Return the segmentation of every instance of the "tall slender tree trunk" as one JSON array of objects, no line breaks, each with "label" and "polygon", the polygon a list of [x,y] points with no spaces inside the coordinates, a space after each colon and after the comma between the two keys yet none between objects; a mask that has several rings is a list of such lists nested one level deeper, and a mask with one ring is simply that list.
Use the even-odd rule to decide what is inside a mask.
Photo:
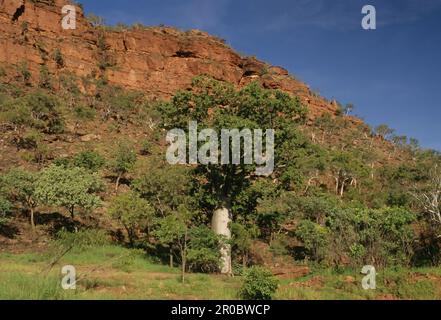
[{"label": "tall slender tree trunk", "polygon": [[344,194],[345,182],[344,180],[341,185],[340,194],[340,195],[342,198]]},{"label": "tall slender tree trunk", "polygon": [[182,283],[185,283],[185,275],[186,267],[185,254],[183,254],[182,257],[182,262],[181,279]]},{"label": "tall slender tree trunk", "polygon": [[170,268],[173,268],[174,264],[173,263],[173,254],[171,246],[170,247],[169,254],[169,258]]},{"label": "tall slender tree trunk", "polygon": [[122,177],[122,176],[121,172],[119,175],[118,173],[118,176],[116,180],[115,191],[116,192],[118,192],[120,181]]},{"label": "tall slender tree trunk", "polygon": [[186,263],[185,258],[183,253],[182,259],[182,263],[181,278],[182,283],[185,283],[185,275]]},{"label": "tall slender tree trunk", "polygon": [[134,234],[132,230],[128,226],[124,226],[126,230],[127,233],[130,246],[132,249],[134,246]]},{"label": "tall slender tree trunk", "polygon": [[34,209],[32,206],[30,209],[30,219],[31,227],[34,232],[35,229],[34,214]]},{"label": "tall slender tree trunk", "polygon": [[[230,205],[224,202],[223,206],[215,210],[213,215],[212,222],[212,228],[215,234],[219,235],[224,236],[226,240],[231,239],[231,232],[229,226],[229,224],[232,220]],[[223,274],[232,275],[231,254],[231,245],[224,242],[221,247],[220,251],[221,257],[221,273]]]},{"label": "tall slender tree trunk", "polygon": [[183,248],[181,253],[182,263],[182,283],[185,283],[186,262],[187,247],[187,243],[188,233],[187,229],[186,229],[184,237],[184,241]]}]

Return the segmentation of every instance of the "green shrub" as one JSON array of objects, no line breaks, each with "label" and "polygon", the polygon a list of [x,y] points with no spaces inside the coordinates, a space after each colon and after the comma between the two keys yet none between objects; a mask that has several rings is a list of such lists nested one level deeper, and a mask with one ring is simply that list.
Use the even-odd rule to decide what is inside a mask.
[{"label": "green shrub", "polygon": [[354,261],[359,262],[366,254],[366,248],[361,244],[356,243],[349,247],[350,252],[350,256]]},{"label": "green shrub", "polygon": [[28,68],[28,66],[26,62],[21,62],[17,67],[18,71],[20,74],[25,85],[29,85],[30,83],[31,76],[32,76]]},{"label": "green shrub", "polygon": [[148,140],[143,140],[141,146],[141,155],[150,155],[152,151],[152,143]]},{"label": "green shrub", "polygon": [[46,163],[51,157],[52,159],[52,150],[48,145],[43,143],[39,143],[33,153],[31,160],[36,163],[41,164]]},{"label": "green shrub", "polygon": [[127,233],[131,245],[133,246],[138,232],[139,230],[144,229],[148,230],[152,223],[154,212],[153,208],[148,201],[144,200],[137,193],[129,191],[114,198],[109,209],[109,213],[113,218],[118,220],[124,227]]},{"label": "green shrub", "polygon": [[42,142],[42,134],[37,131],[31,129],[31,130],[27,131],[24,135],[19,137],[14,140],[16,147],[20,149],[33,150],[37,149],[38,145]]},{"label": "green shrub", "polygon": [[96,115],[96,111],[94,109],[80,105],[74,108],[74,113],[75,117],[79,120],[92,120],[94,119]]},{"label": "green shrub", "polygon": [[349,208],[347,209],[337,210],[333,215],[328,217],[326,224],[329,229],[331,236],[329,253],[333,252],[339,255],[346,255],[352,258],[352,264],[357,265],[360,263],[370,264],[375,263],[376,266],[386,266],[393,265],[408,264],[413,254],[412,243],[414,240],[414,232],[411,225],[415,219],[414,214],[403,208],[386,208],[378,209],[356,208]]},{"label": "green shrub", "polygon": [[64,129],[64,120],[61,113],[61,105],[58,99],[54,96],[46,94],[42,92],[38,92],[29,94],[25,98],[25,102],[28,107],[33,119],[34,126],[41,129],[50,134],[54,134],[63,133]]},{"label": "green shrub", "polygon": [[134,110],[139,106],[139,102],[141,97],[141,94],[137,92],[127,92],[123,91],[116,89],[118,90],[113,90],[112,94],[108,96],[108,103],[114,112],[130,112]]},{"label": "green shrub", "polygon": [[96,172],[100,170],[104,165],[105,164],[105,160],[101,155],[96,152],[92,151],[85,151],[76,155],[73,159],[73,165],[77,167],[84,168],[92,172]]},{"label": "green shrub", "polygon": [[7,222],[8,220],[8,215],[11,213],[12,207],[11,203],[6,199],[0,196],[0,226]]},{"label": "green shrub", "polygon": [[320,225],[308,220],[302,220],[299,224],[297,228],[295,233],[298,238],[303,242],[304,247],[308,250],[311,257],[315,260],[319,261],[323,259],[327,243],[327,229]]},{"label": "green shrub", "polygon": [[39,83],[39,87],[45,89],[52,89],[52,81],[50,72],[46,65],[42,65],[40,68],[40,74]]},{"label": "green shrub", "polygon": [[15,100],[10,100],[5,102],[0,108],[0,117],[2,121],[10,123],[19,126],[32,126],[33,122],[30,111],[27,105],[23,99],[17,99]]},{"label": "green shrub", "polygon": [[253,243],[253,239],[257,238],[259,235],[259,228],[255,225],[247,226],[242,223],[233,222],[230,226],[231,230],[232,236],[231,240],[232,250],[238,257],[241,256],[242,263],[241,267],[245,268],[248,263],[248,257]]},{"label": "green shrub", "polygon": [[59,76],[61,87],[68,92],[72,93],[75,96],[79,96],[81,93],[77,83],[78,80],[76,76],[69,73],[64,73]]},{"label": "green shrub", "polygon": [[261,267],[252,267],[244,271],[244,279],[240,291],[240,295],[243,299],[250,300],[271,300],[278,288],[278,281],[273,275],[271,271],[265,268]]},{"label": "green shrub", "polygon": [[30,150],[25,157],[25,161],[31,161],[37,163],[43,163],[47,161],[51,157],[52,153],[51,149],[48,145],[43,142],[43,137],[40,132],[33,129],[26,132],[23,136],[20,136],[14,139],[14,142],[17,148],[20,149]]},{"label": "green shrub", "polygon": [[187,260],[190,270],[204,272],[214,272],[219,269],[220,261],[220,239],[211,229],[205,226],[201,226],[197,227],[193,227],[189,233],[189,242],[187,256]]},{"label": "green shrub", "polygon": [[21,28],[22,34],[26,34],[24,33],[28,32],[29,28],[29,25],[27,21],[25,21],[21,23]]},{"label": "green shrub", "polygon": [[289,253],[288,248],[289,244],[289,240],[287,236],[283,234],[275,234],[274,237],[271,242],[270,246],[270,250],[273,254],[277,256],[281,256],[288,255]]},{"label": "green shrub", "polygon": [[58,48],[54,50],[53,57],[53,58],[59,68],[62,68],[64,65],[64,59],[60,49]]},{"label": "green shrub", "polygon": [[114,57],[111,55],[109,51],[108,52],[109,47],[106,41],[104,33],[100,32],[97,39],[97,48],[98,62],[98,66],[100,70],[104,71],[108,68],[115,66],[116,62]]},{"label": "green shrub", "polygon": [[90,229],[82,230],[74,233],[62,230],[57,233],[56,238],[54,243],[55,247],[62,249],[66,249],[72,247],[75,251],[80,252],[91,248],[98,247],[102,247],[109,244],[109,239],[106,233],[102,230]]},{"label": "green shrub", "polygon": [[191,182],[188,168],[184,166],[175,166],[167,164],[162,157],[151,156],[140,163],[133,174],[135,178],[130,186],[139,193],[154,206],[158,215],[167,215],[174,214],[179,206],[190,201],[189,196],[191,186]]},{"label": "green shrub", "polygon": [[116,182],[115,189],[118,190],[119,184],[124,175],[128,173],[135,165],[137,158],[137,156],[130,142],[124,141],[120,141],[117,146],[112,155],[112,159],[109,164],[109,168],[116,176]]},{"label": "green shrub", "polygon": [[94,151],[84,151],[79,153],[72,157],[66,157],[58,158],[53,161],[53,164],[65,168],[72,168],[74,167],[86,169],[92,173],[97,172],[103,167],[105,163],[105,159],[98,153]]},{"label": "green shrub", "polygon": [[62,157],[55,159],[53,162],[53,164],[60,167],[67,168],[71,166],[71,159],[66,157]]},{"label": "green shrub", "polygon": [[5,105],[1,106],[0,112],[3,119],[8,122],[20,126],[27,126],[35,128],[45,133],[52,134],[59,134],[64,132],[64,119],[62,115],[62,109],[60,101],[54,96],[41,92],[34,92],[22,97],[8,101]]}]

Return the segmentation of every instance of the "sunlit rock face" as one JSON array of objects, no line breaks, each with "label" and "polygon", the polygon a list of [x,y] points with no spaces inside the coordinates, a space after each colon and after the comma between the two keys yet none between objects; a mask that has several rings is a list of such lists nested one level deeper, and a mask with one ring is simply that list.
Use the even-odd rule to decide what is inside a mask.
[{"label": "sunlit rock face", "polygon": [[[336,106],[312,93],[305,84],[295,79],[283,68],[271,66],[252,57],[242,57],[220,39],[198,30],[182,31],[168,27],[142,27],[119,29],[95,28],[85,18],[81,8],[77,6],[75,30],[63,30],[62,25],[63,16],[62,11],[63,6],[70,3],[66,0],[42,0],[38,1],[20,0],[0,0],[0,64],[16,65],[25,62],[32,75],[31,81],[38,84],[41,65],[45,65],[51,74],[56,75],[71,73],[78,77],[98,78],[105,76],[109,84],[121,86],[127,89],[139,90],[157,99],[169,99],[177,90],[189,88],[193,77],[200,75],[208,75],[218,80],[229,82],[239,87],[258,80],[265,88],[280,89],[300,98],[302,103],[309,107],[311,117],[327,112],[336,112]],[[104,37],[106,55],[112,59],[114,66],[103,71],[99,69],[100,52],[100,37]],[[59,50],[63,57],[63,66],[59,66],[53,58],[54,50]],[[92,87],[81,88],[85,91],[94,91]]]}]

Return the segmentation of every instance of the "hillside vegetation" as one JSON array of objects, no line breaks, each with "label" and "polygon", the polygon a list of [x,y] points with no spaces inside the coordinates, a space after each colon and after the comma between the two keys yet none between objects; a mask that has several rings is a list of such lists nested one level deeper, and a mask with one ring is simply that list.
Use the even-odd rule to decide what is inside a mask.
[{"label": "hillside vegetation", "polygon": [[[341,107],[335,112],[312,113],[303,98],[281,90],[268,88],[257,80],[239,86],[204,75],[196,77],[187,89],[178,91],[169,99],[154,97],[149,93],[124,88],[109,82],[105,73],[111,66],[105,63],[96,66],[101,72],[81,77],[63,68],[63,54],[59,52],[42,64],[38,74],[29,70],[26,63],[12,64],[3,63],[0,67],[0,259],[0,298],[70,299],[81,298],[242,298],[248,279],[254,279],[270,293],[256,297],[287,299],[382,298],[440,298],[441,158],[438,152],[421,148],[416,140],[396,135],[386,124],[374,128],[347,114],[354,106]],[[201,128],[228,129],[275,129],[275,169],[269,177],[255,175],[255,165],[171,165],[166,162],[167,131],[176,128],[188,131],[188,121],[197,121]],[[70,263],[78,268],[80,290],[73,293],[62,290],[57,284],[59,266]],[[231,240],[216,234],[211,229],[212,212],[224,207],[231,213]],[[377,292],[364,291],[360,284],[360,271],[364,265],[373,265],[380,273]],[[231,248],[232,273],[238,277],[221,276],[222,250],[226,244]],[[51,72],[46,65],[51,58],[58,66],[57,73]]]}]

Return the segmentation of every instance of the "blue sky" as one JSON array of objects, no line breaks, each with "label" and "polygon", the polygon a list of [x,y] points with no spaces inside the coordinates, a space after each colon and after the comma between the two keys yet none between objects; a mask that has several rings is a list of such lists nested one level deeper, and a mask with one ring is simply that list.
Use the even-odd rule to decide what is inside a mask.
[{"label": "blue sky", "polygon": [[[356,107],[355,113],[373,126],[384,123],[397,130],[397,134],[418,138],[422,146],[441,150],[441,0],[233,0],[81,0],[87,13],[92,12],[104,18],[107,24],[141,22],[147,25],[165,24],[185,29],[200,29],[223,38],[236,50],[243,54],[252,55],[271,64],[283,66],[294,75],[328,98],[334,98],[343,103],[352,102]],[[367,4],[375,5],[377,12],[377,30],[366,31],[361,28],[361,8]]]}]

